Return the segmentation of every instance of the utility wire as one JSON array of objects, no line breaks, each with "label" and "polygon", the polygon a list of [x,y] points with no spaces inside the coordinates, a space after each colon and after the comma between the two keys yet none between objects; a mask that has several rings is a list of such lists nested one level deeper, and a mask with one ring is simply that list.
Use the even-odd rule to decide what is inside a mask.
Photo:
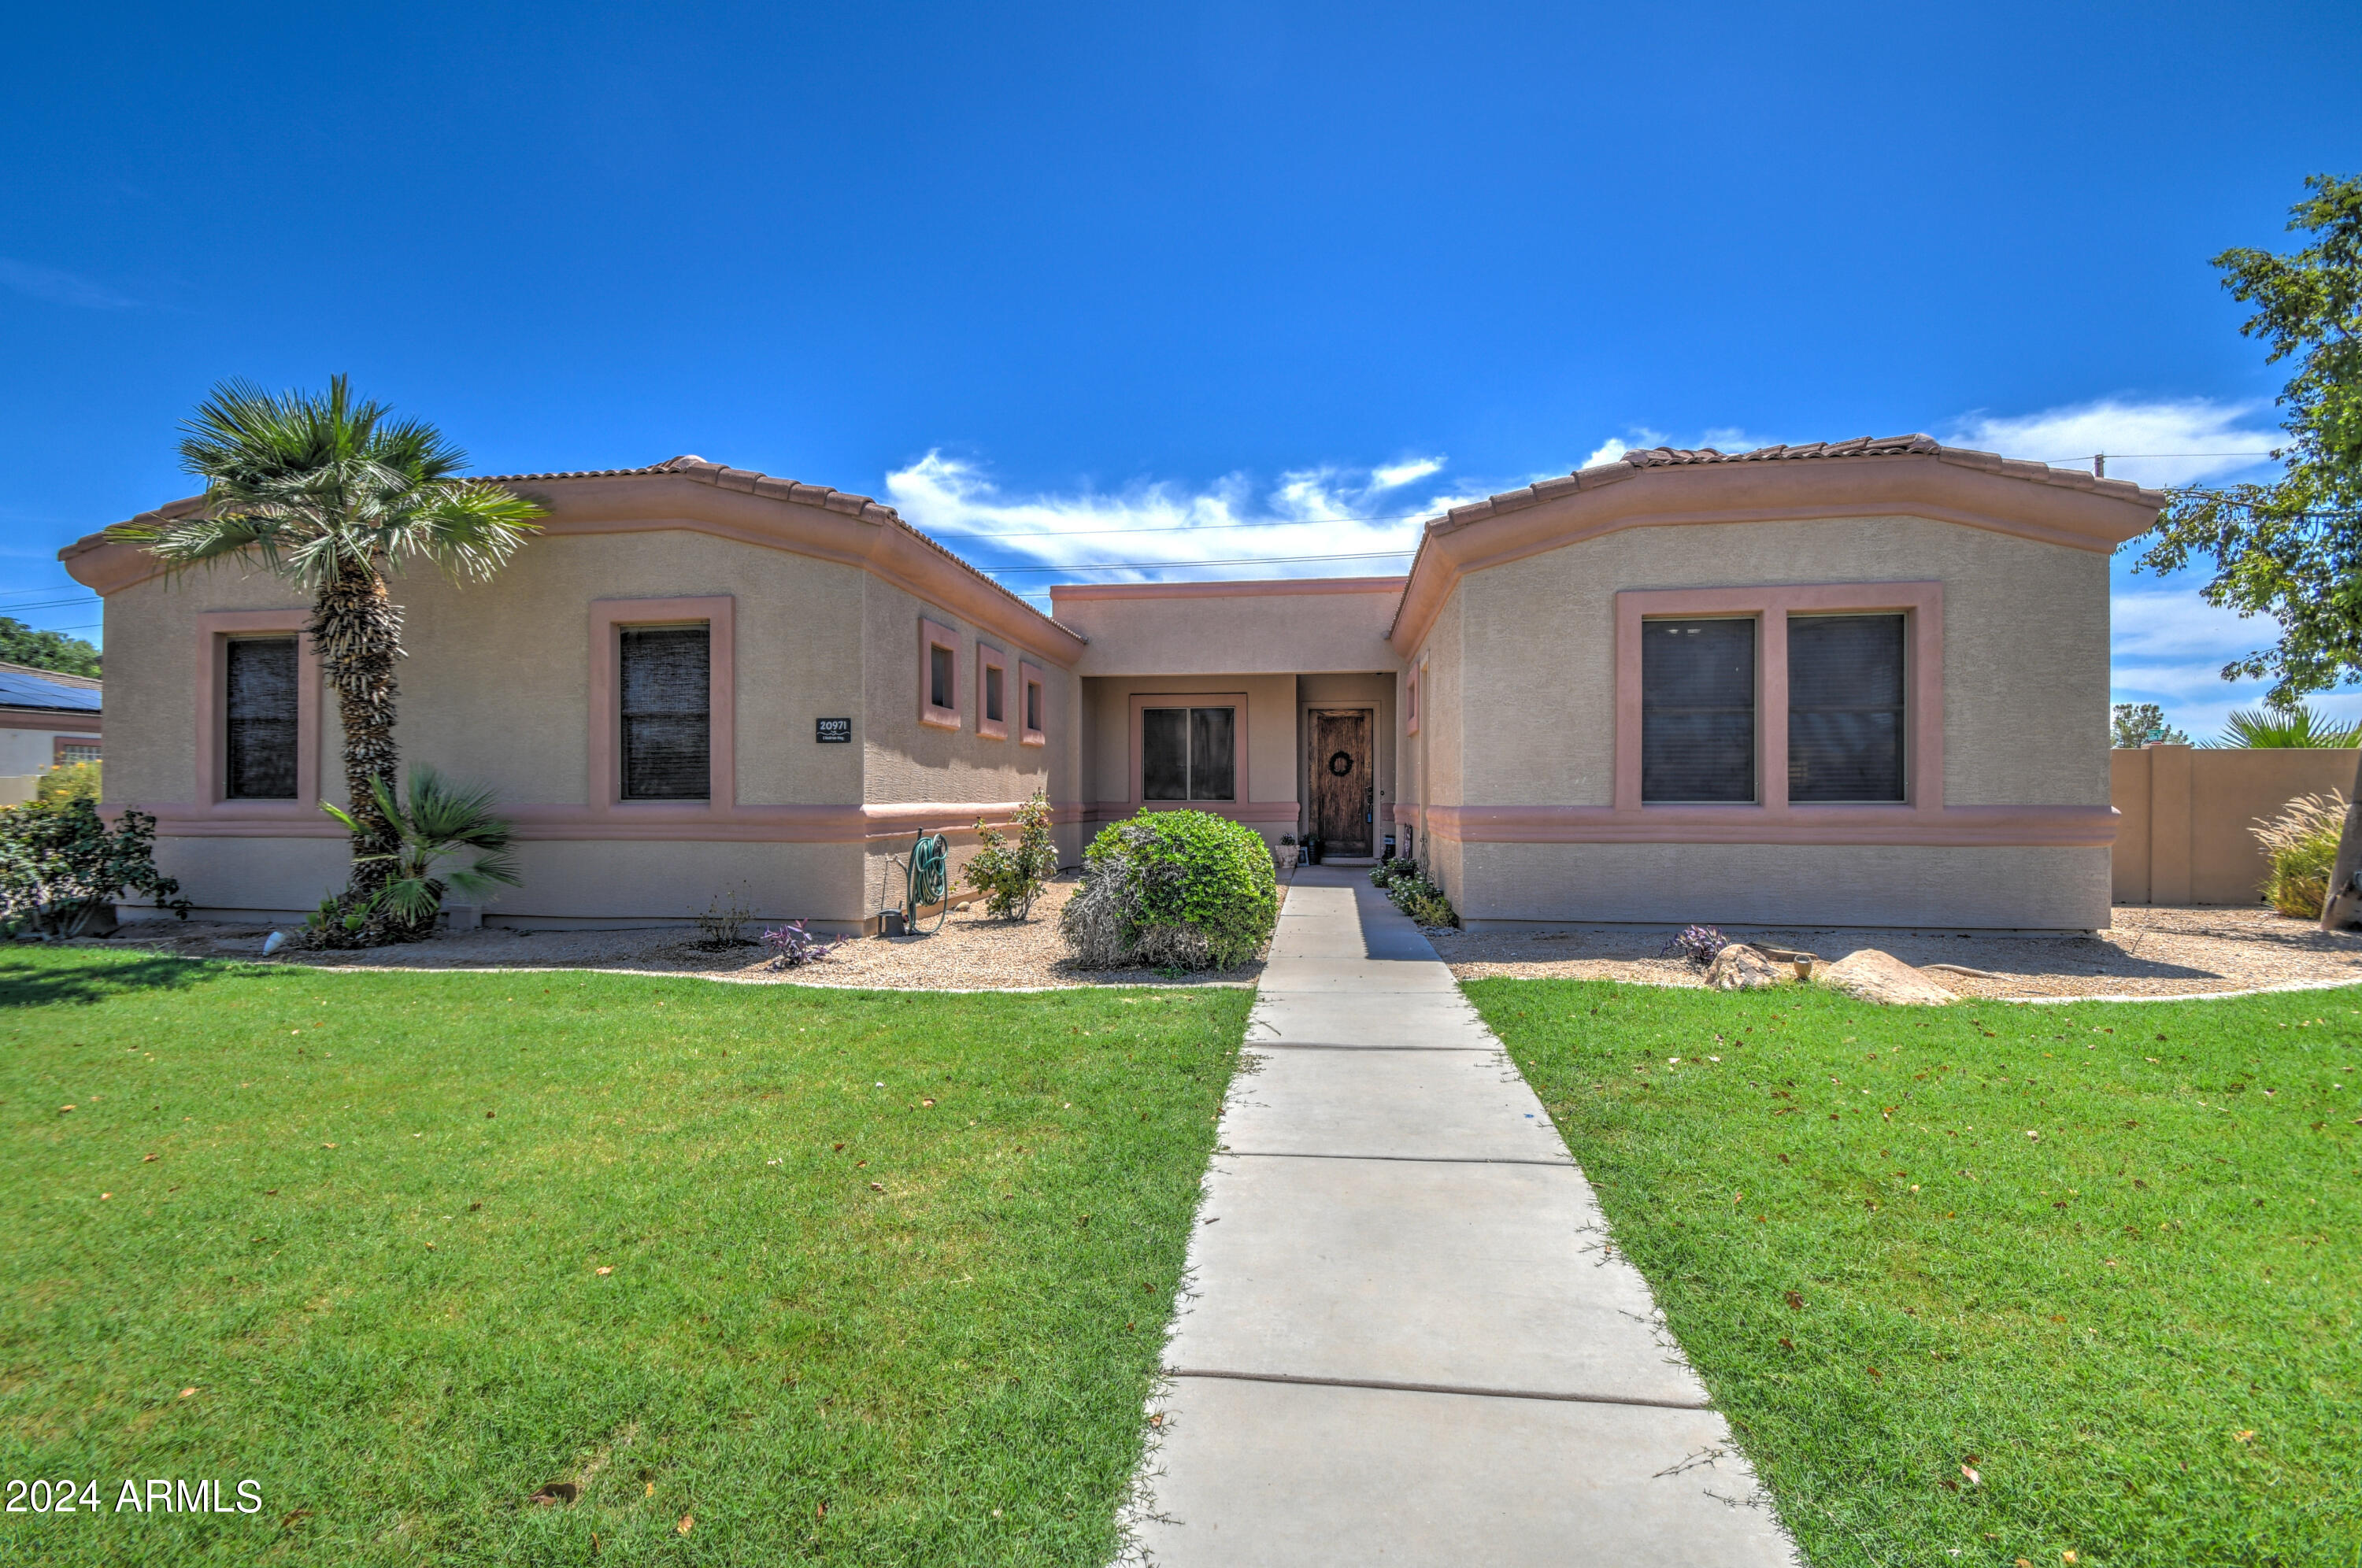
[{"label": "utility wire", "polygon": [[1417,553],[1412,548],[1402,550],[1286,557],[1244,558],[1230,559],[1189,559],[1117,563],[1086,563],[1021,567],[979,567],[987,574],[1004,575],[1076,571],[1164,569],[1178,568],[1221,567],[1275,564],[1296,564],[1319,561],[1397,558]]}]

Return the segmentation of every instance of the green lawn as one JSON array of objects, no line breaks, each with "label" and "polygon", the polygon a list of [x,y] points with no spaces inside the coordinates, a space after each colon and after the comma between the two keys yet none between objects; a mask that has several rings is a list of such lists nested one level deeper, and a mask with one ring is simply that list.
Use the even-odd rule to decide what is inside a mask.
[{"label": "green lawn", "polygon": [[[96,1481],[99,1512],[0,1515],[0,1560],[75,1563],[684,1562],[1096,1563],[1109,1553],[1209,1148],[1250,999],[1243,990],[1077,991],[1004,997],[830,992],[595,975],[336,975],[22,948],[0,955],[0,1476]],[[116,1513],[121,1482],[154,1477],[259,1483],[259,1513]],[[535,1489],[563,1480],[581,1489],[574,1507],[530,1507]]]},{"label": "green lawn", "polygon": [[1570,982],[1485,981],[1468,989],[1545,1101],[1596,1187],[1619,1243],[1642,1270],[1813,1564],[2055,1565],[2351,1564],[2362,1560],[2361,1236],[2362,990],[2184,1003],[1882,1009],[1805,988],[1738,996]]}]

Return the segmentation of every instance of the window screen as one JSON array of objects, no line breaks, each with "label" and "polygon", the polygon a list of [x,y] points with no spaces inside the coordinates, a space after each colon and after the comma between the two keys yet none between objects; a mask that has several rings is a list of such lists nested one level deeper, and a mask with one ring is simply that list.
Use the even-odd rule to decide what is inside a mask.
[{"label": "window screen", "polygon": [[1904,616],[1897,614],[1795,616],[1788,622],[1789,704],[1789,798],[1799,802],[1902,801],[1904,798]]},{"label": "window screen", "polygon": [[623,799],[653,801],[710,799],[710,628],[699,626],[629,627],[621,630]]},{"label": "window screen", "polygon": [[1229,707],[1145,709],[1142,712],[1142,799],[1148,801],[1231,801],[1235,799],[1235,709]]},{"label": "window screen", "polygon": [[1642,798],[1645,802],[1750,802],[1756,800],[1756,623],[1751,619],[1645,620],[1642,634]]},{"label": "window screen", "polygon": [[948,710],[956,706],[953,692],[955,651],[939,645],[931,645],[929,650],[930,704],[936,708]]},{"label": "window screen", "polygon": [[295,637],[235,638],[226,644],[227,695],[226,796],[234,800],[292,800],[297,798],[298,663]]},{"label": "window screen", "polygon": [[1005,672],[998,667],[986,667],[985,675],[986,720],[998,723],[1004,720],[1004,694]]}]

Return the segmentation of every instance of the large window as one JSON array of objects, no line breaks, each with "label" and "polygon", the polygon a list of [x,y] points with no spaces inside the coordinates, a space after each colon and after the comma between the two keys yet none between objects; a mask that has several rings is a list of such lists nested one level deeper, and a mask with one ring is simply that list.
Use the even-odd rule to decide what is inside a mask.
[{"label": "large window", "polygon": [[1788,621],[1788,796],[1794,802],[1890,802],[1904,801],[1905,617],[1899,614],[1835,615],[1792,615]]},{"label": "large window", "polygon": [[627,626],[620,629],[622,798],[627,801],[703,801],[711,798],[711,635],[708,624],[681,626]]},{"label": "large window", "polygon": [[1151,707],[1142,709],[1141,771],[1143,800],[1153,801],[1229,801],[1236,799],[1236,708],[1235,707]]},{"label": "large window", "polygon": [[1757,622],[1751,617],[1644,621],[1641,629],[1641,797],[1644,802],[1753,802],[1756,799]]},{"label": "large window", "polygon": [[298,794],[298,655],[295,636],[232,637],[225,647],[226,687],[225,797],[231,800],[295,800]]}]

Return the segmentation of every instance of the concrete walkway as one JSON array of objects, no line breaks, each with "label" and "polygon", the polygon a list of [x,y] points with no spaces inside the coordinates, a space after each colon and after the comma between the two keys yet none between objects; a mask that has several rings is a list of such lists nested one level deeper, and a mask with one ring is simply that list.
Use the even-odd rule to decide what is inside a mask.
[{"label": "concrete walkway", "polygon": [[1540,1105],[1415,928],[1356,872],[1306,868],[1289,889],[1248,1032],[1248,1057],[1224,1113],[1159,1407],[1160,1433],[1132,1511],[1137,1559],[1169,1568],[1330,1564],[1773,1567],[1795,1561],[1764,1496],[1658,1320],[1645,1281],[1612,1249],[1591,1191]]}]

